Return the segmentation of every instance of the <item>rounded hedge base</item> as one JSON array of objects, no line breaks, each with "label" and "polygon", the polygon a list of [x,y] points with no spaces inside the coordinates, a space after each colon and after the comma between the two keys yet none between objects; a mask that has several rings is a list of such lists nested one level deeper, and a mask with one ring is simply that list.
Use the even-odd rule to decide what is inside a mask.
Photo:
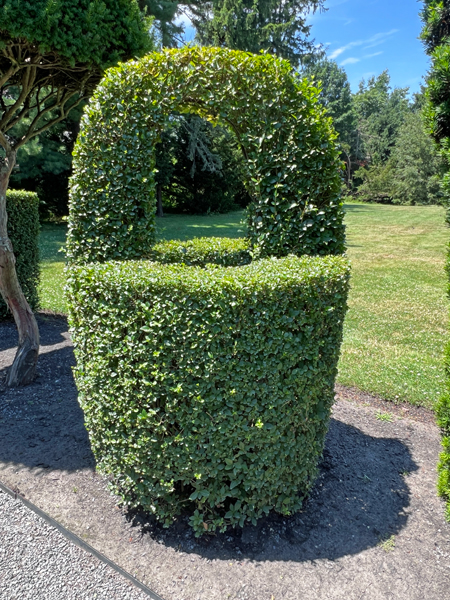
[{"label": "rounded hedge base", "polygon": [[77,364],[75,375],[92,447],[100,468],[113,476],[114,488],[127,504],[152,512],[167,526],[177,515],[188,509],[196,535],[250,522],[273,510],[286,515],[298,510],[316,475],[330,416],[348,291],[349,267],[345,257],[264,259],[246,266],[229,268],[217,265],[201,267],[201,243],[195,266],[138,261],[70,267],[68,292]]}]

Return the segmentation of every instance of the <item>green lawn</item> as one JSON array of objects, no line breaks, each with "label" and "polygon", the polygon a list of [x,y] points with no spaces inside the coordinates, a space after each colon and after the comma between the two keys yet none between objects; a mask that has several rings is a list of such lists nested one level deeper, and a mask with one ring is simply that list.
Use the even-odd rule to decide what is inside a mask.
[{"label": "green lawn", "polygon": [[[345,385],[354,386],[392,400],[405,401],[430,407],[443,388],[442,350],[447,336],[446,278],[444,271],[445,249],[450,236],[450,231],[444,227],[443,209],[436,207],[397,207],[354,203],[346,205],[347,217],[348,253],[353,266],[350,308],[346,322],[343,351],[339,372],[339,382]],[[42,269],[41,302],[43,307],[58,312],[65,312],[65,304],[62,296],[64,257],[58,251],[64,244],[66,226],[43,225],[41,237]],[[159,237],[167,239],[186,239],[204,236],[239,237],[244,233],[241,223],[242,212],[202,217],[170,215],[158,220]]]},{"label": "green lawn", "polygon": [[41,268],[40,303],[42,308],[63,314],[66,310],[66,305],[63,293],[64,281],[64,254],[60,251],[63,247],[65,243],[66,233],[67,229],[66,225],[43,224],[41,227],[40,242]]},{"label": "green lawn", "polygon": [[343,350],[339,370],[339,382],[345,385],[354,386],[392,400],[405,401],[431,407],[442,391],[444,379],[442,360],[443,346],[447,337],[448,313],[446,294],[446,279],[444,269],[446,246],[450,237],[450,232],[444,225],[444,210],[438,207],[402,207],[360,204],[346,205],[348,253],[352,263],[352,281],[349,302],[350,309],[346,320]]}]

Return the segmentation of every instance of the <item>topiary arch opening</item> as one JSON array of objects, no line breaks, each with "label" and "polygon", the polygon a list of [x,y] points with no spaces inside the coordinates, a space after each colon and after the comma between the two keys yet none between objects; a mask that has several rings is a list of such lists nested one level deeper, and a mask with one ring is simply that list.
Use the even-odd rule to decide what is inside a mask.
[{"label": "topiary arch opening", "polygon": [[341,254],[344,250],[344,229],[339,198],[341,184],[339,155],[331,122],[317,102],[318,90],[293,73],[289,63],[266,54],[257,55],[224,49],[190,47],[152,54],[138,61],[126,63],[108,71],[85,112],[74,156],[74,175],[72,179],[68,255],[73,262],[90,262],[148,257],[155,240],[155,209],[154,148],[162,131],[170,125],[170,116],[175,113],[193,113],[231,128],[237,137],[246,159],[247,177],[245,183],[253,200],[248,211],[248,236],[256,256],[284,256],[288,254]]}]

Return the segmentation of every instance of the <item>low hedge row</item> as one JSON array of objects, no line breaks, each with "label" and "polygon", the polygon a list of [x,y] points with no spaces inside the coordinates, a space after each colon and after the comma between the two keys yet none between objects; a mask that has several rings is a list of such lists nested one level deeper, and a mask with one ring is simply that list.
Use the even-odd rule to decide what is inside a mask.
[{"label": "low hedge row", "polygon": [[[16,259],[16,267],[18,278],[25,296],[33,310],[37,308],[39,303],[38,288],[40,274],[38,241],[39,237],[39,200],[36,193],[10,189],[7,193],[6,205],[8,216],[8,233],[12,243]],[[2,297],[0,295],[0,321],[10,317],[10,313]]]},{"label": "low hedge row", "polygon": [[445,364],[447,375],[446,385],[448,390],[446,394],[441,397],[437,405],[436,410],[437,422],[442,431],[443,435],[442,443],[443,449],[438,466],[438,493],[447,500],[447,518],[450,522],[450,343],[446,346],[445,357]]},{"label": "low hedge row", "polygon": [[349,283],[349,265],[344,257],[293,257],[265,259],[243,267],[204,269],[181,264],[165,265],[147,261],[114,262],[71,267],[68,282],[68,305],[77,361],[75,376],[94,454],[101,469],[112,476],[113,487],[127,505],[144,507],[166,525],[186,508],[191,512],[190,522],[197,535],[258,519],[272,509],[285,515],[299,509],[315,477],[329,421]]},{"label": "low hedge row", "polygon": [[237,239],[225,238],[195,238],[188,241],[183,241],[173,240],[161,242],[153,246],[150,255],[150,259],[163,264],[173,264],[182,263],[192,266],[204,266],[207,264],[214,264],[228,267],[233,266],[242,266],[251,262],[251,256],[248,241],[242,238]]}]

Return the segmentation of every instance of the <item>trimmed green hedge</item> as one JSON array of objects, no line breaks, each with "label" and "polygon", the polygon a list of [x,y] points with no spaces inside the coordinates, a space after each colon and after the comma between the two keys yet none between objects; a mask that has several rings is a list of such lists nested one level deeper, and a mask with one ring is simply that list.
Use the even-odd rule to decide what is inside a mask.
[{"label": "trimmed green hedge", "polygon": [[253,201],[247,211],[248,235],[256,256],[317,255],[340,254],[345,251],[345,234],[341,199],[341,163],[332,122],[318,101],[319,91],[295,73],[288,62],[267,54],[256,55],[236,50],[195,46],[167,50],[109,69],[84,112],[74,154],[74,173],[71,181],[69,230],[67,244],[68,257],[71,262],[82,263],[148,258],[155,240],[155,146],[164,130],[170,127],[173,112],[193,113],[234,130],[245,156],[245,185]]},{"label": "trimmed green hedge", "polygon": [[[39,214],[38,210],[39,200],[36,193],[17,190],[8,190],[6,204],[8,216],[8,233],[12,243],[16,259],[16,267],[18,278],[24,294],[32,309],[35,310],[39,306],[38,287],[40,274],[39,261]],[[2,297],[0,295],[0,321],[10,317],[11,315]]]},{"label": "trimmed green hedge", "polygon": [[[441,397],[436,407],[436,412],[437,422],[442,431],[443,437],[442,443],[443,447],[443,451],[440,456],[440,460],[438,466],[438,493],[447,500],[447,518],[450,522],[450,342],[445,349],[445,364],[447,376],[446,383],[448,392]],[[448,261],[450,264],[450,256]]]},{"label": "trimmed green hedge", "polygon": [[141,506],[166,524],[187,508],[191,513],[191,523],[196,535],[255,520],[272,509],[284,515],[299,509],[315,478],[332,405],[349,281],[349,265],[345,257],[291,257],[264,259],[243,267],[203,269],[182,265],[163,265],[142,260],[70,267],[68,287],[69,314],[77,361],[75,376],[94,454],[101,469],[112,476],[114,489],[129,506]]},{"label": "trimmed green hedge", "polygon": [[158,243],[152,248],[149,259],[164,264],[174,264],[181,263],[191,266],[204,266],[207,264],[214,264],[228,267],[235,266],[242,266],[251,262],[251,255],[248,241],[241,238],[236,239],[228,238],[216,238],[196,238],[187,241],[171,240]]}]

